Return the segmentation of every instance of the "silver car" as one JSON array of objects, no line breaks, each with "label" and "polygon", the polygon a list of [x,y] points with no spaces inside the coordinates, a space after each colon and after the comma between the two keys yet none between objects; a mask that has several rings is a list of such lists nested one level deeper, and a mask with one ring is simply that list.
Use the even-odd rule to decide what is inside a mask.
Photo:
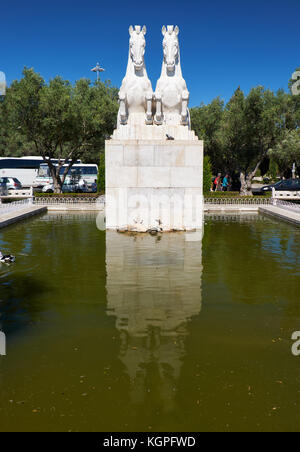
[{"label": "silver car", "polygon": [[1,177],[0,180],[1,187],[5,188],[7,190],[20,190],[22,189],[22,185],[18,179],[13,177]]},{"label": "silver car", "polygon": [[[62,188],[62,192],[65,193],[83,193],[88,191],[86,181],[82,179],[75,183],[73,183],[69,180],[63,184]],[[48,184],[43,187],[42,192],[47,193],[54,193],[54,185],[52,184]]]}]

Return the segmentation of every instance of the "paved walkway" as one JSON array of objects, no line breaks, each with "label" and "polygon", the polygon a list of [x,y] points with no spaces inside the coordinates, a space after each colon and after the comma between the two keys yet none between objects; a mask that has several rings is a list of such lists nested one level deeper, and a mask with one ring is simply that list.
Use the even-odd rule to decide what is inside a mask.
[{"label": "paved walkway", "polygon": [[233,212],[233,213],[240,212],[247,212],[251,213],[255,212],[259,212],[259,205],[234,205],[222,204],[218,205],[210,204],[204,204],[204,212],[211,212],[213,213],[224,212],[228,213]]},{"label": "paved walkway", "polygon": [[99,211],[103,211],[104,209],[104,205],[102,204],[90,203],[92,204],[86,203],[75,203],[73,204],[49,204],[46,206],[49,212],[50,211]]},{"label": "paved walkway", "polygon": [[292,209],[276,206],[264,206],[259,208],[259,212],[278,218],[300,226],[300,211],[293,211]]},{"label": "paved walkway", "polygon": [[3,214],[1,214],[1,209],[0,212],[0,228],[2,228],[35,215],[42,213],[47,212],[47,207],[45,206],[32,206],[28,207],[25,207],[21,209]]}]

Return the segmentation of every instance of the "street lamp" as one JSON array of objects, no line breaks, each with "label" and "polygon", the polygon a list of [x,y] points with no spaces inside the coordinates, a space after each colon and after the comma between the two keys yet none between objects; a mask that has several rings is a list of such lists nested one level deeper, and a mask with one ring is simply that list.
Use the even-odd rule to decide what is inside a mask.
[{"label": "street lamp", "polygon": [[92,72],[96,72],[97,74],[97,81],[101,80],[100,79],[100,72],[104,72],[105,70],[103,67],[102,69],[99,63],[97,63],[97,65],[93,68],[91,70]]}]

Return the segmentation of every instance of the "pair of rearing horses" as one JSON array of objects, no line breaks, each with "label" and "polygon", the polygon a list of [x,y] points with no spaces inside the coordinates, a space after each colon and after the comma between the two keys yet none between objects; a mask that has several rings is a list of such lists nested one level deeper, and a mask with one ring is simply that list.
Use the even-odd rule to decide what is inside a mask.
[{"label": "pair of rearing horses", "polygon": [[155,93],[153,93],[152,86],[147,74],[144,58],[146,42],[145,39],[146,31],[146,27],[135,26],[135,29],[131,26],[129,29],[130,38],[129,43],[129,54],[126,75],[123,80],[119,95],[119,99],[120,105],[118,119],[118,127],[128,124],[141,124],[141,120],[144,124],[169,125],[179,125],[190,126],[190,119],[188,107],[189,95],[185,81],[183,78],[181,69],[179,44],[178,40],[179,28],[172,26],[162,27],[163,41],[163,61],[161,75],[157,83]]}]

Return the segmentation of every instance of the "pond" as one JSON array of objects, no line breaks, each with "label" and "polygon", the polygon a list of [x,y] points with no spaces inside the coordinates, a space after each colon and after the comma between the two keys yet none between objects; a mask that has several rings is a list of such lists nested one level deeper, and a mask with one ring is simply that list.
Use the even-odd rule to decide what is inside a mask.
[{"label": "pond", "polygon": [[291,354],[291,334],[300,330],[300,229],[259,215],[244,216],[208,215],[205,219],[204,237],[200,234],[171,233],[160,236],[130,235],[99,231],[96,227],[96,213],[49,213],[0,231],[0,250],[14,253],[18,259],[13,266],[1,266],[0,323],[7,337],[7,356],[0,358],[0,431],[279,431],[300,430],[299,410],[300,402],[300,359]]}]

